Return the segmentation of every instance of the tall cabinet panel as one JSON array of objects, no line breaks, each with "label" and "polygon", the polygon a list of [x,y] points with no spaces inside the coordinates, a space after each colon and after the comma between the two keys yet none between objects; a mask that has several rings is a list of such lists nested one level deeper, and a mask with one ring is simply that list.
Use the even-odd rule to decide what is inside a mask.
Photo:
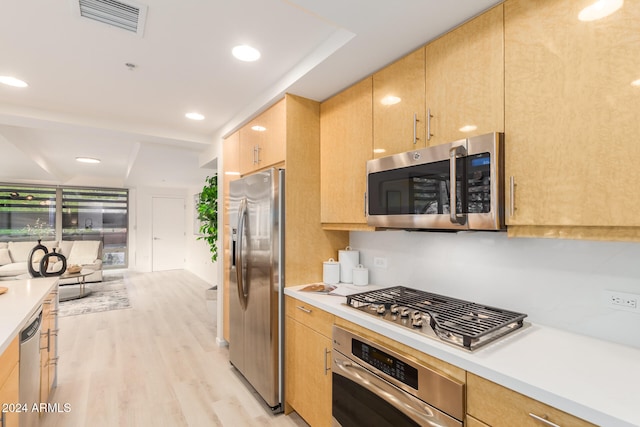
[{"label": "tall cabinet panel", "polygon": [[[231,256],[231,227],[229,223],[229,183],[234,180],[240,178],[239,153],[240,136],[238,131],[226,138],[223,143],[223,175],[217,179],[222,178],[223,198],[223,214],[222,218],[223,228],[223,250],[222,252],[224,269],[223,282],[223,312],[228,314],[230,292],[229,283],[231,268],[229,260]],[[229,322],[225,321],[223,324],[223,336],[225,340],[229,341]]]},{"label": "tall cabinet panel", "polygon": [[373,123],[374,157],[382,157],[415,149],[425,147],[425,48],[421,48],[379,71],[373,75]]},{"label": "tall cabinet panel", "polygon": [[321,221],[325,229],[367,229],[365,209],[366,175],[366,161],[372,159],[372,78],[369,77],[322,103],[320,109],[321,171]]},{"label": "tall cabinet panel", "polygon": [[[546,226],[541,233],[548,236],[571,234],[571,226],[586,232],[603,227],[640,227],[640,200],[637,196],[637,184],[640,180],[639,158],[640,112],[640,46],[640,2],[625,2],[621,9],[604,18],[587,22],[577,19],[581,9],[594,2],[569,0],[542,0],[536,1],[510,0],[505,3],[505,100],[507,185],[512,184],[515,196],[509,192],[507,221],[510,235],[524,235],[518,226]],[[601,230],[602,237],[609,237],[617,233],[610,228]]]},{"label": "tall cabinet panel", "polygon": [[431,146],[450,142],[471,136],[504,130],[504,75],[503,46],[503,6],[499,5],[430,43],[426,47],[426,92],[427,118],[427,145]]}]

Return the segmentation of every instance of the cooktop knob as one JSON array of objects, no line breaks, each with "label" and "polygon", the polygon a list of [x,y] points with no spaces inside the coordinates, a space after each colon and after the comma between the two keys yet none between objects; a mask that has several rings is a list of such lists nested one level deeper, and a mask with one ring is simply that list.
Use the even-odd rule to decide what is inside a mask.
[{"label": "cooktop knob", "polygon": [[377,311],[378,314],[384,314],[386,310],[384,305],[382,304],[378,306],[376,311]]},{"label": "cooktop knob", "polygon": [[400,313],[401,317],[408,317],[409,315],[410,310],[406,307],[401,307],[400,309]]},{"label": "cooktop knob", "polygon": [[399,308],[398,304],[392,304],[390,308],[391,313],[396,314],[398,314]]},{"label": "cooktop knob", "polygon": [[416,318],[415,316],[412,320],[412,326],[416,328],[421,328],[423,325],[423,321],[422,317]]}]

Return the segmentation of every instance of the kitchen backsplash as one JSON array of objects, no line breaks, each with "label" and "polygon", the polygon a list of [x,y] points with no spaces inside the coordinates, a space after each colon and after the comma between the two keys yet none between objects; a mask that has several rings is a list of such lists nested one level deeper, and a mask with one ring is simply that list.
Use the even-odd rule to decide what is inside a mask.
[{"label": "kitchen backsplash", "polygon": [[[403,285],[521,312],[528,313],[528,321],[640,348],[640,310],[633,312],[609,309],[605,304],[605,289],[640,294],[640,243],[578,241],[573,240],[508,238],[504,232],[469,232],[451,233],[429,232],[381,231],[377,232],[350,232],[350,246],[360,251],[360,262],[369,268],[369,283],[381,285]],[[374,257],[387,258],[387,269],[374,267]]]}]

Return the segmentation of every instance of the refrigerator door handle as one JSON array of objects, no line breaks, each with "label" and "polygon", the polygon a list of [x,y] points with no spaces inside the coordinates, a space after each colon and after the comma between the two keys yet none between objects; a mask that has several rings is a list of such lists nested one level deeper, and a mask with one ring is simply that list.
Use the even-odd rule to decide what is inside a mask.
[{"label": "refrigerator door handle", "polygon": [[239,301],[242,309],[246,310],[248,293],[245,287],[243,272],[243,253],[242,253],[244,234],[244,230],[247,214],[247,201],[246,198],[240,202],[238,218],[237,237],[237,241],[235,253],[236,274],[236,278]]}]

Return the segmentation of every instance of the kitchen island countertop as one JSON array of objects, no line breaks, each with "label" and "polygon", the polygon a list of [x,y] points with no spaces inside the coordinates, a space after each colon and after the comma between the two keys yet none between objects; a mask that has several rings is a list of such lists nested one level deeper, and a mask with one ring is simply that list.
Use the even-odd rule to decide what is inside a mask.
[{"label": "kitchen island countertop", "polygon": [[49,278],[44,278],[21,280],[6,280],[0,281],[0,286],[8,288],[8,291],[0,296],[0,353],[1,355],[17,335],[28,320],[31,314],[40,306],[51,291],[58,284],[58,277],[51,277]]},{"label": "kitchen island countertop", "polygon": [[[346,297],[299,291],[303,285],[285,288],[285,294],[364,327],[492,381],[503,386],[598,425],[610,427],[640,427],[640,413],[636,408],[640,398],[640,349],[601,340],[541,325],[525,322],[525,327],[503,338],[471,352],[431,339],[346,306]],[[369,286],[362,291],[374,288]]]}]

